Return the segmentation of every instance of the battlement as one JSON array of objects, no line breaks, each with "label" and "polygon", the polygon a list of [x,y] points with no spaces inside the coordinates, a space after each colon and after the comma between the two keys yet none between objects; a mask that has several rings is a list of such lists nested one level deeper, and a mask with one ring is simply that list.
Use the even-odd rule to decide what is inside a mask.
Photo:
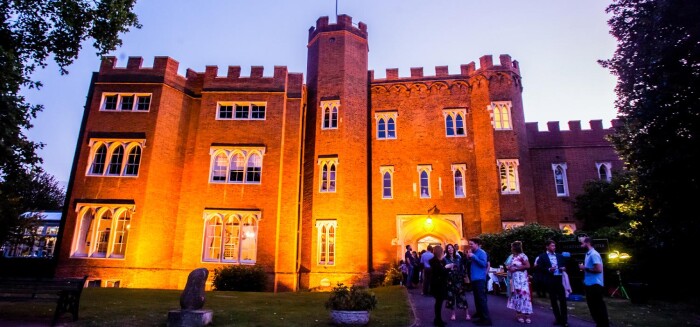
[{"label": "battlement", "polygon": [[369,70],[370,82],[403,81],[421,79],[433,79],[456,78],[467,78],[476,74],[487,71],[511,71],[519,75],[519,63],[511,59],[510,55],[504,54],[499,56],[500,65],[494,65],[492,55],[484,55],[479,60],[480,65],[477,70],[475,62],[471,62],[460,66],[460,71],[455,74],[450,74],[448,66],[435,66],[435,75],[424,75],[424,67],[414,67],[410,69],[410,77],[400,77],[398,68],[387,68],[385,78],[375,78],[373,70]]},{"label": "battlement", "polygon": [[214,91],[221,90],[244,91],[285,91],[287,76],[287,66],[274,66],[273,77],[264,77],[264,66],[251,66],[250,76],[240,76],[241,70],[241,66],[228,66],[227,72],[226,76],[218,77],[218,66],[206,66],[203,76],[203,90]]},{"label": "battlement", "polygon": [[147,74],[156,76],[177,75],[179,64],[179,62],[169,57],[158,56],[154,58],[153,65],[152,67],[143,67],[143,57],[129,57],[127,63],[126,67],[117,67],[117,58],[113,56],[104,56],[102,60],[99,71],[100,75],[121,74]]},{"label": "battlement", "polygon": [[612,128],[603,128],[602,120],[593,120],[589,121],[590,129],[581,129],[581,122],[577,120],[568,122],[568,126],[569,130],[561,130],[559,121],[553,121],[547,122],[547,131],[540,131],[537,122],[530,122],[526,123],[526,129],[529,143],[531,148],[535,147],[548,147],[566,145],[584,146],[605,145],[609,145],[606,136],[612,133],[619,124],[619,120],[615,119],[611,121]]},{"label": "battlement", "polygon": [[336,24],[329,24],[329,17],[327,16],[320,17],[317,21],[315,27],[312,26],[309,30],[309,36],[308,40],[310,41],[320,33],[324,32],[346,30],[367,40],[367,26],[364,22],[359,22],[356,27],[352,21],[352,17],[348,15],[342,14],[344,15],[338,15]]},{"label": "battlement", "polygon": [[288,75],[287,66],[274,66],[273,77],[264,77],[264,66],[251,66],[250,76],[241,76],[241,66],[229,66],[226,76],[218,76],[218,66],[206,66],[205,72],[198,72],[187,68],[185,76],[177,74],[179,63],[170,57],[155,57],[153,67],[143,67],[143,57],[129,57],[126,67],[116,67],[117,59],[113,57],[104,57],[100,67],[99,76],[99,81],[106,82],[156,82],[169,84],[190,94],[197,94],[204,90],[251,91],[287,91],[297,96],[302,93],[303,77],[301,73]]}]

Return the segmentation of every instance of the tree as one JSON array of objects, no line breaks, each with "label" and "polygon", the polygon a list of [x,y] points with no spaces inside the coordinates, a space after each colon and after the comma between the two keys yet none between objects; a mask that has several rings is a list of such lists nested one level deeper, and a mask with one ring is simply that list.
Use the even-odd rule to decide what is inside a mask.
[{"label": "tree", "polygon": [[589,231],[595,231],[601,228],[617,226],[629,219],[626,215],[621,212],[617,204],[623,202],[625,193],[621,190],[622,186],[627,183],[627,174],[615,174],[610,182],[603,180],[591,180],[585,183],[583,192],[576,197],[574,204],[574,217],[578,220],[582,222],[582,229]]},{"label": "tree", "polygon": [[20,174],[8,176],[10,179],[0,184],[0,194],[9,196],[0,196],[0,233],[0,244],[5,244],[8,240],[12,243],[17,243],[21,240],[26,238],[25,230],[35,230],[40,221],[38,215],[34,215],[27,217],[20,217],[23,213],[32,212],[58,210],[63,207],[66,196],[64,191],[52,175],[41,171],[31,174]]},{"label": "tree", "polygon": [[647,268],[658,267],[665,270],[668,266],[687,262],[687,253],[696,247],[696,238],[700,228],[694,204],[700,196],[700,170],[696,167],[700,159],[700,96],[698,87],[700,80],[700,27],[697,20],[700,15],[700,2],[683,0],[615,0],[606,11],[613,14],[609,22],[611,32],[618,40],[618,47],[612,58],[600,63],[618,77],[616,106],[622,126],[610,139],[626,163],[632,178],[626,187],[627,195],[624,206],[639,215],[638,232],[645,236],[649,247],[645,257],[657,262]]},{"label": "tree", "polygon": [[[18,208],[12,207],[27,200],[18,194],[12,184],[30,176],[37,176],[43,172],[38,165],[42,162],[35,152],[44,145],[28,139],[24,132],[32,127],[31,120],[42,110],[42,106],[29,104],[21,94],[21,88],[41,88],[41,82],[32,80],[31,75],[36,69],[45,67],[47,58],[51,58],[57,63],[62,74],[67,74],[67,68],[77,57],[83,41],[91,39],[98,55],[104,54],[121,45],[120,33],[127,32],[131,27],[140,28],[136,15],[132,12],[135,0],[70,0],[60,1],[38,0],[0,0],[0,225],[12,221]],[[3,230],[9,227],[3,225],[0,229],[0,240],[4,239]]]}]

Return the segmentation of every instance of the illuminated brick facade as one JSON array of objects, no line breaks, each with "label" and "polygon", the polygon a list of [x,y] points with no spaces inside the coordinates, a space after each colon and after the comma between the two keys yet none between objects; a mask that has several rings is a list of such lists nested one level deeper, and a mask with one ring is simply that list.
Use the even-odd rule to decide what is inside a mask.
[{"label": "illuminated brick facade", "polygon": [[549,132],[539,132],[536,125],[524,122],[521,79],[518,62],[503,54],[495,66],[490,55],[481,57],[478,70],[474,62],[451,74],[446,67],[437,67],[435,76],[424,76],[422,68],[411,68],[410,77],[399,77],[397,69],[388,69],[385,78],[377,79],[368,67],[367,27],[362,22],[354,26],[350,17],[342,14],[334,25],[324,16],[309,31],[306,85],[302,73],[288,73],[286,67],[275,67],[272,77],[264,76],[262,67],[252,67],[249,77],[241,77],[239,66],[231,66],[223,77],[215,66],[200,72],[187,70],[186,76],[177,75],[178,62],[166,57],[156,57],[152,68],[142,67],[142,58],[129,58],[125,68],[118,68],[115,57],[104,58],[100,71],[93,75],[69,187],[70,203],[62,230],[58,276],[88,275],[104,286],[182,288],[191,269],[202,267],[212,270],[227,264],[259,264],[269,273],[269,290],[284,291],[345,283],[367,283],[373,274],[381,273],[403,256],[406,243],[418,250],[433,242],[463,243],[469,237],[523,223],[537,222],[554,227],[575,226],[570,205],[586,180],[606,178],[622,165],[604,136],[611,132],[592,120],[590,130],[581,130],[579,122],[570,122],[570,131],[560,131],[557,123],[549,123]]}]

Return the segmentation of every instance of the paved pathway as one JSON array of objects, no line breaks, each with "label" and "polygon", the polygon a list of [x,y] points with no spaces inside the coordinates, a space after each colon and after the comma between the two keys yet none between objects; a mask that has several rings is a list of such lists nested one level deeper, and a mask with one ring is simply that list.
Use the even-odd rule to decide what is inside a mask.
[{"label": "paved pathway", "polygon": [[[533,303],[534,307],[531,317],[532,323],[528,324],[519,323],[515,318],[515,311],[506,308],[506,303],[507,299],[505,295],[490,295],[488,297],[488,306],[492,318],[493,326],[518,327],[534,326],[532,327],[551,326],[554,321],[554,317],[550,307],[543,307]],[[433,326],[434,312],[433,314],[434,301],[434,297],[421,295],[420,288],[408,290],[410,303],[414,312],[415,320],[411,327]],[[464,311],[457,310],[457,320],[453,321],[449,320],[450,316],[450,310],[443,310],[443,319],[449,327],[471,327],[476,325],[464,319]],[[594,327],[595,323],[569,315],[568,323],[570,327]],[[473,314],[475,306],[474,307],[473,296],[469,293],[468,300],[471,315]]]}]

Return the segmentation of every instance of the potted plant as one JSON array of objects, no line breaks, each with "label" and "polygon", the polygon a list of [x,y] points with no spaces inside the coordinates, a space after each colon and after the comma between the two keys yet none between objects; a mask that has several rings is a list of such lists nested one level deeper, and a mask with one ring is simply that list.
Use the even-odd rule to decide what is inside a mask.
[{"label": "potted plant", "polygon": [[331,311],[331,318],[334,323],[338,325],[365,325],[369,323],[369,312],[376,307],[377,301],[375,295],[366,288],[360,287],[354,285],[350,287],[339,282],[336,287],[334,287],[330,293],[329,299],[325,302],[325,307]]}]

